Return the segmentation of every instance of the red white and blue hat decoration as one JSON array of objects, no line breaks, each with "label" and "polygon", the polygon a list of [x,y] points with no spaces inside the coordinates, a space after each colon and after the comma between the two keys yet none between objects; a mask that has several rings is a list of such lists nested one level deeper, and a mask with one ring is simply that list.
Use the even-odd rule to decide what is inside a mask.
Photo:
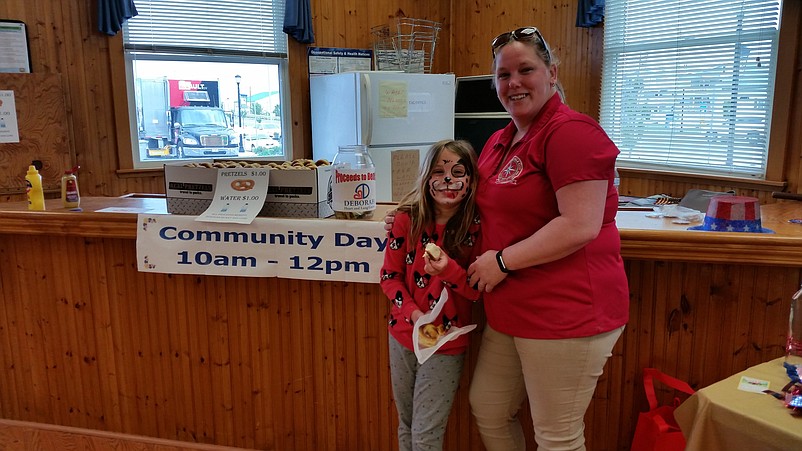
[{"label": "red white and blue hat decoration", "polygon": [[774,231],[762,227],[759,200],[753,197],[739,196],[716,196],[711,199],[702,225],[687,228],[690,230],[697,230],[723,232],[770,233]]}]

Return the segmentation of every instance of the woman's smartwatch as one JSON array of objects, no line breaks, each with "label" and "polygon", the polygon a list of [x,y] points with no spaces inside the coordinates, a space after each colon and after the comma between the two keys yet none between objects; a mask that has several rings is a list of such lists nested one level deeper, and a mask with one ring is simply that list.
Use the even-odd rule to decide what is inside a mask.
[{"label": "woman's smartwatch", "polygon": [[496,259],[500,270],[501,270],[501,272],[506,274],[510,272],[510,271],[506,266],[504,261],[502,255],[503,250],[499,250],[496,255]]}]

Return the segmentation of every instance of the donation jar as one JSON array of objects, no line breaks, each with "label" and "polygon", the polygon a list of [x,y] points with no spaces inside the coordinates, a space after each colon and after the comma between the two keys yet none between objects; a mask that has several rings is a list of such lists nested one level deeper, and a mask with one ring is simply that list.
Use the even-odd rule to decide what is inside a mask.
[{"label": "donation jar", "polygon": [[348,145],[339,147],[332,163],[333,171],[331,182],[332,208],[337,219],[372,219],[376,206],[376,196],[375,167],[365,145]]}]

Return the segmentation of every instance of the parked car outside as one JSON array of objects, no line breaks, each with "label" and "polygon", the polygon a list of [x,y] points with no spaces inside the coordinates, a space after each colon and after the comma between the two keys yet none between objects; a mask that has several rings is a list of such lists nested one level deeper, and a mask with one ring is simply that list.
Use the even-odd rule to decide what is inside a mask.
[{"label": "parked car outside", "polygon": [[245,138],[245,149],[254,152],[260,147],[269,148],[282,145],[281,143],[275,139],[273,134],[270,134],[263,130],[257,130],[255,133]]}]

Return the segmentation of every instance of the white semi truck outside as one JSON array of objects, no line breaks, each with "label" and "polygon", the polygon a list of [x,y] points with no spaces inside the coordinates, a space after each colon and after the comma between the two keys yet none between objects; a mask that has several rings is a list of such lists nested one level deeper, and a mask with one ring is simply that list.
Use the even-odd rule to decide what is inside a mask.
[{"label": "white semi truck outside", "polygon": [[238,156],[240,148],[239,137],[235,132],[230,118],[220,106],[218,85],[217,81],[158,79],[137,79],[137,110],[139,139],[147,142],[147,158],[231,157]]}]

